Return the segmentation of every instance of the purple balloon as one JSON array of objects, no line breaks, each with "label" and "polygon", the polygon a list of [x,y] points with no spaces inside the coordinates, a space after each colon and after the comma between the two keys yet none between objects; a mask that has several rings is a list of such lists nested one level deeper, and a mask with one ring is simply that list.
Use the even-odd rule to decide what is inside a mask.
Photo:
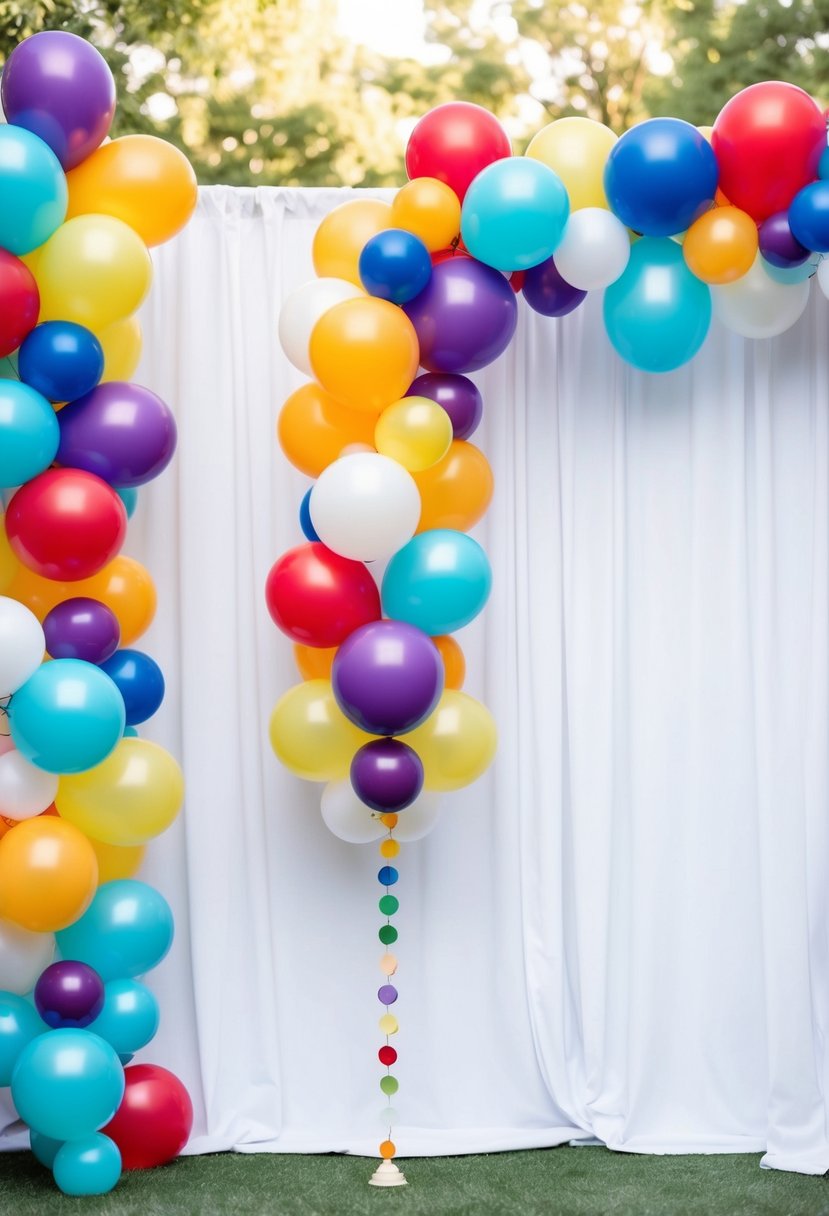
[{"label": "purple balloon", "polygon": [[514,293],[507,279],[498,271],[471,258],[457,257],[434,265],[431,280],[423,291],[403,307],[417,331],[421,355],[421,363],[428,371],[461,373],[478,370],[495,360],[509,345],[516,327],[517,307]]},{"label": "purple balloon", "polygon": [[50,965],[43,972],[37,982],[34,992],[35,1005],[43,1021],[52,1028],[84,1028],[96,1019],[103,1008],[105,995],[103,980],[96,970],[84,963],[76,961],[62,961]]},{"label": "purple balloon", "polygon": [[109,382],[99,385],[90,392],[65,406],[59,413],[60,441],[57,457],[58,464],[82,469],[95,474],[110,484],[121,488],[141,485],[158,475],[170,461],[175,450],[177,433],[174,417],[163,401],[148,389],[136,384],[121,382]]},{"label": "purple balloon", "polygon": [[585,299],[587,292],[576,288],[564,280],[558,271],[553,256],[526,271],[522,291],[527,302],[532,309],[542,315],[553,317],[563,316],[573,311]]},{"label": "purple balloon", "polygon": [[102,663],[114,653],[120,643],[120,626],[117,618],[108,606],[97,600],[86,597],[75,597],[62,602],[49,612],[43,622],[47,653],[53,658],[73,658],[96,664]]},{"label": "purple balloon", "polygon": [[759,246],[762,257],[772,265],[781,268],[791,268],[801,265],[809,259],[811,252],[798,241],[791,232],[787,211],[780,211],[768,217],[759,227]]},{"label": "purple balloon", "polygon": [[414,801],[422,790],[424,779],[423,765],[416,751],[400,740],[384,738],[369,742],[361,747],[354,756],[350,769],[351,783],[358,798],[373,810],[385,813],[402,811]]},{"label": "purple balloon", "polygon": [[483,408],[481,393],[475,384],[465,376],[451,373],[430,373],[418,376],[407,391],[406,396],[419,396],[427,398],[439,404],[448,414],[453,426],[454,439],[467,439],[475,431],[481,420]]},{"label": "purple balloon", "polygon": [[103,56],[86,40],[66,31],[44,31],[27,38],[11,52],[2,74],[2,104],[8,122],[26,128],[45,142],[54,152],[65,170],[71,169],[89,156],[108,134],[115,111],[116,94],[113,76]]},{"label": "purple balloon", "polygon": [[336,700],[345,715],[368,733],[380,735],[402,734],[412,730],[429,716],[443,691],[444,669],[440,654],[430,637],[415,626],[397,620],[379,620],[356,629],[338,649],[332,668],[332,685]]}]

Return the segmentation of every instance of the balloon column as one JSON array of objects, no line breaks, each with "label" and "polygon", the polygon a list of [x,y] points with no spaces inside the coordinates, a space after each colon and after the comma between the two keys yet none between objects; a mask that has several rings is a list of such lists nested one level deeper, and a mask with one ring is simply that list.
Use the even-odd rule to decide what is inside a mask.
[{"label": "balloon column", "polygon": [[[0,795],[0,1076],[31,1133],[32,1148],[66,1194],[100,1194],[114,1187],[124,1166],[158,1164],[179,1152],[189,1135],[192,1113],[181,1082],[153,1064],[123,1068],[158,1029],[156,998],[138,979],[168,953],[174,932],[170,908],[159,892],[135,878],[147,841],[169,827],[184,799],[181,771],[172,755],[134,730],[157,710],[165,692],[162,671],[150,656],[132,646],[152,620],[156,595],[148,571],[120,552],[139,488],[163,471],[175,452],[176,428],[172,412],[154,393],[132,382],[142,341],[135,313],[150,287],[152,267],[147,245],[170,239],[186,222],[196,203],[196,180],[184,155],[153,136],[128,136],[105,143],[116,106],[114,79],[98,50],[71,33],[38,33],[15,48],[3,69],[1,93],[7,124],[0,126],[0,493]],[[135,1094],[149,1083],[156,1097],[135,1104]]]}]

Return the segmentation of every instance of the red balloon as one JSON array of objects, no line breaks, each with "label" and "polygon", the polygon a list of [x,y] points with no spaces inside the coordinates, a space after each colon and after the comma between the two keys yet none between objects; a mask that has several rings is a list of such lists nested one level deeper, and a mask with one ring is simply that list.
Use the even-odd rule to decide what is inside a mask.
[{"label": "red balloon", "polygon": [[191,1099],[183,1083],[172,1073],[158,1065],[140,1064],[125,1067],[125,1091],[121,1104],[111,1122],[101,1130],[114,1141],[121,1151],[123,1169],[144,1169],[163,1165],[178,1156],[187,1143],[192,1129],[193,1111]]},{"label": "red balloon", "polygon": [[795,85],[777,81],[756,83],[743,89],[727,102],[714,123],[711,141],[719,166],[719,188],[733,205],[745,211],[759,222],[777,212],[786,210],[797,192],[816,177],[819,158],[826,143],[825,121],[820,109],[807,93]]},{"label": "red balloon", "polygon": [[114,489],[94,474],[79,469],[53,468],[41,473],[16,491],[8,505],[5,520],[6,531],[11,548],[22,563],[37,574],[52,580],[73,581],[90,577],[98,572],[118,553],[126,534],[127,514],[123,503]]},{"label": "red balloon", "polygon": [[406,153],[406,167],[409,178],[433,177],[449,185],[461,201],[473,179],[489,164],[511,155],[510,140],[502,125],[490,112],[475,104],[464,102],[450,102],[434,108],[418,121],[408,142]]},{"label": "red balloon", "polygon": [[284,554],[272,567],[266,582],[266,601],[273,620],[293,641],[315,647],[336,647],[357,628],[381,617],[379,588],[364,564],[335,554],[320,542],[299,545]]},{"label": "red balloon", "polygon": [[0,249],[0,357],[4,357],[16,350],[37,323],[40,306],[39,294],[36,282],[26,264],[6,250]]}]

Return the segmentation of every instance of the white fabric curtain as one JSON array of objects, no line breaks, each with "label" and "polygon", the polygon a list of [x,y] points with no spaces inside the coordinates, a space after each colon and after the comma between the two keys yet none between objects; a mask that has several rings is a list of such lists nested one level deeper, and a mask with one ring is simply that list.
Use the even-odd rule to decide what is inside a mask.
[{"label": "white fabric curtain", "polygon": [[[603,332],[598,298],[561,322],[535,317],[522,305],[517,338],[507,355],[480,376],[486,418],[476,438],[494,464],[497,497],[478,534],[491,556],[496,584],[486,614],[463,634],[471,690],[498,718],[502,741],[494,770],[472,788],[446,797],[437,829],[400,858],[397,1142],[402,1156],[541,1146],[594,1137],[617,1150],[659,1153],[765,1151],[765,1165],[820,1174],[829,1168],[827,1113],[829,798],[829,462],[827,304],[820,298],[783,338],[751,344],[715,329],[692,366],[663,377],[640,375],[618,362]],[[310,240],[321,217],[349,191],[204,189],[195,219],[181,238],[158,252],[140,378],[174,406],[181,428],[175,466],[143,493],[127,549],[149,565],[159,586],[159,616],[144,644],[165,669],[169,696],[148,731],[183,759],[188,789],[185,817],[151,848],[143,875],[172,901],[178,941],[150,982],[162,1000],[162,1031],[140,1057],[173,1068],[190,1087],[197,1112],[191,1151],[373,1151],[382,1135],[378,1029],[377,848],[342,844],[321,823],[318,790],[282,771],[267,744],[267,717],[276,698],[295,680],[290,646],[269,621],[262,594],[267,569],[282,551],[301,540],[296,511],[307,482],[288,465],[274,439],[277,408],[302,378],[284,361],[275,336],[280,300],[311,275]],[[24,1143],[12,1126],[2,1144]]]}]

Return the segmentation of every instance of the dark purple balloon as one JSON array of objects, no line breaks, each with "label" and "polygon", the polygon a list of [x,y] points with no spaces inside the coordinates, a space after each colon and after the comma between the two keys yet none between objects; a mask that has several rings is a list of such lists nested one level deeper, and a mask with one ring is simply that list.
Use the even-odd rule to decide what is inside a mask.
[{"label": "dark purple balloon", "polygon": [[84,160],[98,147],[109,132],[115,110],[116,94],[113,76],[103,56],[86,40],[65,31],[44,31],[27,38],[14,49],[8,59],[2,74],[2,104],[8,122],[28,129],[51,147],[66,171]]},{"label": "dark purple balloon", "polygon": [[542,315],[553,317],[563,316],[573,311],[585,299],[587,292],[576,288],[565,281],[557,270],[553,256],[526,271],[522,291],[527,302],[532,309]]},{"label": "dark purple balloon", "polygon": [[78,961],[62,961],[50,965],[43,972],[37,982],[34,992],[35,1005],[43,1021],[52,1028],[84,1028],[96,1019],[103,1008],[105,995],[103,981],[99,973],[86,964]]},{"label": "dark purple balloon", "polygon": [[407,391],[406,396],[419,396],[427,398],[439,404],[448,414],[453,426],[454,439],[468,439],[480,423],[483,409],[481,393],[475,384],[468,378],[459,374],[427,372],[418,376]]},{"label": "dark purple balloon", "polygon": [[43,622],[47,653],[53,658],[73,658],[96,664],[102,663],[114,654],[120,642],[120,626],[117,618],[108,606],[95,599],[84,597],[75,597],[62,602],[49,612]]},{"label": "dark purple balloon", "polygon": [[354,756],[350,769],[351,783],[357,797],[374,811],[386,813],[402,811],[416,799],[422,790],[424,779],[424,770],[419,756],[411,747],[399,740],[384,738],[369,742],[361,747]]},{"label": "dark purple balloon", "polygon": [[434,266],[431,280],[425,289],[403,308],[417,331],[423,367],[432,372],[468,372],[478,370],[495,360],[509,345],[516,327],[517,307],[514,294],[507,279],[498,271],[471,258],[451,258]]},{"label": "dark purple balloon", "polygon": [[56,460],[59,464],[82,469],[95,474],[110,484],[121,488],[141,485],[158,475],[170,461],[175,450],[177,433],[174,417],[164,402],[147,388],[126,382],[110,382],[99,385],[84,396],[66,405],[59,413],[60,443]]},{"label": "dark purple balloon", "polygon": [[768,217],[759,227],[759,246],[762,257],[772,265],[781,268],[792,268],[803,264],[811,255],[811,251],[806,248],[795,238],[790,229],[787,211],[780,211]]},{"label": "dark purple balloon", "polygon": [[440,654],[429,636],[415,626],[397,620],[379,620],[358,628],[339,647],[332,667],[332,685],[336,700],[345,715],[369,734],[396,735],[412,730],[429,716],[443,691],[444,669]]}]

